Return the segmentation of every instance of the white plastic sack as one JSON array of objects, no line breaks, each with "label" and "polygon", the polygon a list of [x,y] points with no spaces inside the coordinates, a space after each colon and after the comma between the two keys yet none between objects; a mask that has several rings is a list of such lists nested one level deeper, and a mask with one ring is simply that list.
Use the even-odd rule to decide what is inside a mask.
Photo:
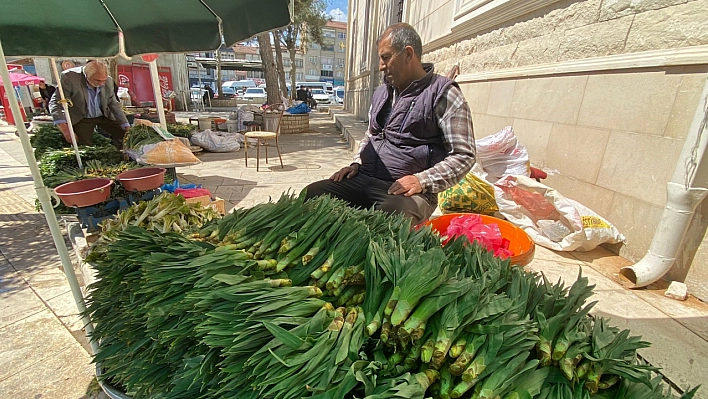
[{"label": "white plastic sack", "polygon": [[507,220],[523,229],[538,244],[556,251],[589,251],[603,243],[619,243],[625,240],[624,236],[609,222],[588,208],[577,202],[565,197],[553,189],[525,176],[506,176],[498,181],[495,185],[496,199],[499,211]]},{"label": "white plastic sack", "polygon": [[207,151],[214,152],[230,152],[240,150],[240,145],[238,137],[233,133],[215,132],[208,129],[204,131],[194,133],[191,137],[191,142],[203,148]]},{"label": "white plastic sack", "polygon": [[476,147],[477,160],[482,166],[484,170],[488,174],[487,179],[490,183],[494,183],[502,177],[509,175],[518,175],[529,176],[530,172],[529,157],[527,149],[523,146],[519,144],[511,126],[507,126],[496,134],[479,139],[475,141]]}]

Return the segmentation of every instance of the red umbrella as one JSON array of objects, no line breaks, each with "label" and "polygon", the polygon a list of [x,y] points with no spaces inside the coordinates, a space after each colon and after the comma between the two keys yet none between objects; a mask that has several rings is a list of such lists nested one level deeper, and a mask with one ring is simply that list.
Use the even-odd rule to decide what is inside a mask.
[{"label": "red umbrella", "polygon": [[[46,80],[43,78],[31,75],[9,72],[11,82],[13,86],[27,86],[31,84],[37,84]],[[2,79],[0,76],[0,84],[2,84]]]}]

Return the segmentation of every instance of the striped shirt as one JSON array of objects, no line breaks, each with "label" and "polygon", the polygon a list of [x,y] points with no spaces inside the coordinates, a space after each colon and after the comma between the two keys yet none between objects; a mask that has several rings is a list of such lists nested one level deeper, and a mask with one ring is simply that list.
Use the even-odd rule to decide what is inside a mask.
[{"label": "striped shirt", "polygon": [[[470,171],[475,162],[476,154],[471,114],[469,107],[460,89],[455,86],[450,86],[435,105],[435,112],[437,119],[437,123],[443,134],[443,143],[447,152],[445,159],[428,169],[415,174],[423,188],[423,192],[439,193],[453,186],[463,179],[466,174]],[[354,159],[355,163],[361,164],[360,154],[372,136],[367,129],[365,136],[360,142],[358,152]]]}]

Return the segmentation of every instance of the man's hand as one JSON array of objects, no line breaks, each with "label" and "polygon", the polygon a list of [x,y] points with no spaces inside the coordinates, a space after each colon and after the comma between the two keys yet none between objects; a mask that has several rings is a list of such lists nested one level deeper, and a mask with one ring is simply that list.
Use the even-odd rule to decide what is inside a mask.
[{"label": "man's hand", "polygon": [[401,178],[396,181],[392,184],[388,190],[388,194],[393,195],[397,195],[404,194],[404,196],[409,197],[416,194],[421,193],[423,189],[417,177],[413,175],[409,175]]},{"label": "man's hand", "polygon": [[336,182],[340,182],[344,179],[350,179],[356,176],[358,173],[360,165],[356,163],[354,163],[351,165],[343,168],[331,176],[330,179]]},{"label": "man's hand", "polygon": [[56,126],[60,129],[64,138],[67,143],[72,143],[71,134],[70,130],[67,123],[61,123]]}]

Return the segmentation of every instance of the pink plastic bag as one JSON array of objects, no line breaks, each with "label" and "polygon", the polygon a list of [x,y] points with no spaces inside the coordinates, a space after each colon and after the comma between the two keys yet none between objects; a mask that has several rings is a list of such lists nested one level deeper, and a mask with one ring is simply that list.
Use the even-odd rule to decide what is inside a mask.
[{"label": "pink plastic bag", "polygon": [[463,235],[467,237],[470,242],[476,241],[486,249],[490,251],[494,252],[495,256],[502,258],[508,258],[513,255],[509,248],[510,241],[503,237],[497,224],[484,224],[479,214],[470,214],[470,215],[460,216],[451,220],[446,232],[447,240],[442,244],[446,244],[451,238]]}]

